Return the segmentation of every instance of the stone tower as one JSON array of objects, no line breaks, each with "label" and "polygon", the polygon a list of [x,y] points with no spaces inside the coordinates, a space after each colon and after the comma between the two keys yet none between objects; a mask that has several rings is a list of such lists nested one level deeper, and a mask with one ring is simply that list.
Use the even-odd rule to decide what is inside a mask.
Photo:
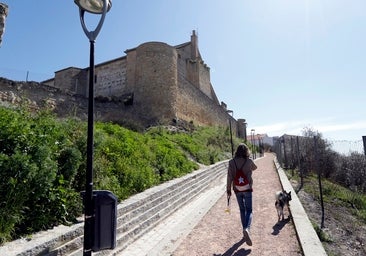
[{"label": "stone tower", "polygon": [[164,123],[175,118],[176,108],[176,99],[178,95],[177,78],[177,52],[175,48],[165,43],[157,42],[149,42],[141,45],[136,48],[136,65],[134,91],[134,103],[138,109],[138,111],[143,119],[154,122],[158,121]]}]

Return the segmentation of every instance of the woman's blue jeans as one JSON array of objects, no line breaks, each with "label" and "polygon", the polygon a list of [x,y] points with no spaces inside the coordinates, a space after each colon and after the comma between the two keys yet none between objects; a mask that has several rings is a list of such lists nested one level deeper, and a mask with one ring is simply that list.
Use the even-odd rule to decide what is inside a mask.
[{"label": "woman's blue jeans", "polygon": [[252,218],[252,192],[240,192],[236,193],[236,196],[238,203],[240,211],[241,223],[242,223],[243,231],[246,229],[250,229]]}]

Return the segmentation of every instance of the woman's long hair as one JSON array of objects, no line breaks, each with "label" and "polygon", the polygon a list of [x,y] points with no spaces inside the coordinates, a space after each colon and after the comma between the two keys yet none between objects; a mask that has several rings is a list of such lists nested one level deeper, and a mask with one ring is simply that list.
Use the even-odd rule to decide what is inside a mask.
[{"label": "woman's long hair", "polygon": [[241,143],[237,148],[236,152],[235,153],[235,158],[249,158],[250,154],[250,151],[248,147],[243,143]]}]

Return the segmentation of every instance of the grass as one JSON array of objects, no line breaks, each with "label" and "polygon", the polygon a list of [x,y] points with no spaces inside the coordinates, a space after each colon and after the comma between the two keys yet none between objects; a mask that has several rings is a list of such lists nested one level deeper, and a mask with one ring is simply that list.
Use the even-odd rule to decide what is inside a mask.
[{"label": "grass", "polygon": [[316,223],[312,222],[313,227],[317,234],[321,242],[325,242],[329,243],[333,242],[333,241],[330,235],[327,233],[320,227]]},{"label": "grass", "polygon": [[[347,188],[333,182],[324,178],[321,180],[322,184],[323,199],[324,203],[334,204],[351,209],[352,214],[363,222],[366,222],[366,195],[358,192],[353,191]],[[304,191],[311,195],[319,201],[320,201],[319,183],[317,175],[311,173],[306,177],[304,178],[304,182],[303,187]],[[299,175],[291,170],[287,170],[286,173],[289,179],[300,181]],[[294,176],[290,175],[294,172]]]}]

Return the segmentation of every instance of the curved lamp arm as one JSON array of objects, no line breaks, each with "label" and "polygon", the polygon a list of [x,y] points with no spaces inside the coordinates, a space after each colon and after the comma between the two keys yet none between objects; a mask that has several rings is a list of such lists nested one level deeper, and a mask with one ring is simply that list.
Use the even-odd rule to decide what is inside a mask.
[{"label": "curved lamp arm", "polygon": [[97,26],[94,31],[89,31],[87,28],[85,24],[84,18],[85,10],[80,7],[79,8],[79,14],[82,27],[86,35],[90,41],[95,41],[95,40],[99,33],[101,29],[104,22],[105,17],[107,12],[108,12],[108,3],[107,5],[108,0],[103,0],[103,9],[101,15],[101,17]]}]

